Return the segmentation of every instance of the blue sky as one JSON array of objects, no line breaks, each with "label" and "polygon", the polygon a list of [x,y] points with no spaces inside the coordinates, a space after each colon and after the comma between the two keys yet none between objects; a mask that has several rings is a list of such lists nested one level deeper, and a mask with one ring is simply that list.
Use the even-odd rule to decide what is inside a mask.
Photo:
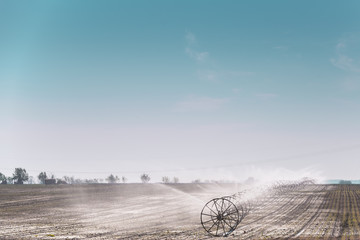
[{"label": "blue sky", "polygon": [[[327,178],[360,178],[357,172],[360,153],[359,139],[360,73],[360,2],[355,1],[88,1],[0,1],[0,12],[0,171],[10,175],[14,167],[25,167],[35,176],[41,171],[54,172],[57,176],[70,175],[103,177],[112,172],[127,176],[133,181],[137,181],[139,172],[149,172],[155,181],[160,181],[162,175],[177,175],[186,182],[194,178],[241,179],[251,175],[257,177],[269,172],[287,176],[310,174]],[[277,158],[289,158],[285,161],[271,161]],[[309,154],[299,159],[291,156]]]}]

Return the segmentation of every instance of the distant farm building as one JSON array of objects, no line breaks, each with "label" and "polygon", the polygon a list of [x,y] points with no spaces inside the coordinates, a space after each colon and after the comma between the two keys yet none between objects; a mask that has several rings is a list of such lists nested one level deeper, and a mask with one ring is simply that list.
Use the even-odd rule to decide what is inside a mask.
[{"label": "distant farm building", "polygon": [[56,184],[56,179],[45,179],[45,184],[47,185]]},{"label": "distant farm building", "polygon": [[57,180],[57,184],[67,184],[67,182],[63,180],[59,179]]},{"label": "distant farm building", "polygon": [[341,180],[340,179],[339,184],[352,184],[352,181],[348,180]]}]

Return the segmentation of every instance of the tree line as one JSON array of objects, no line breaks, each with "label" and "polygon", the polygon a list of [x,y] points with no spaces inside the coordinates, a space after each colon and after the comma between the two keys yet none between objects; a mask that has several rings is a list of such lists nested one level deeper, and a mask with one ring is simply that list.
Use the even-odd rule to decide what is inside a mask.
[{"label": "tree line", "polygon": [[[88,183],[93,184],[98,183],[102,183],[105,181],[102,179],[80,179],[73,177],[65,176],[61,178],[55,178],[54,174],[49,174],[44,171],[39,174],[37,178],[41,184],[79,184]],[[23,184],[25,183],[34,184],[35,182],[34,178],[27,173],[26,169],[22,168],[15,168],[13,175],[7,177],[0,172],[0,184]],[[105,180],[106,182],[111,184],[120,183],[127,183],[128,179],[123,175],[120,179],[117,175],[110,174]],[[179,177],[173,177],[172,179],[167,176],[163,176],[161,180],[164,184],[173,183],[179,183]],[[145,173],[140,175],[140,179],[142,183],[148,183],[151,179],[149,174]]]}]

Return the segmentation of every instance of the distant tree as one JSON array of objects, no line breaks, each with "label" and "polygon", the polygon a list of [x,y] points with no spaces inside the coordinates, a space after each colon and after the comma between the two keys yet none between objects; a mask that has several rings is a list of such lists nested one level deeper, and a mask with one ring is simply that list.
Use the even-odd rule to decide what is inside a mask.
[{"label": "distant tree", "polygon": [[122,176],[122,182],[125,183],[127,182],[127,178],[124,176]]},{"label": "distant tree", "polygon": [[71,182],[70,178],[71,180],[71,178],[67,176],[63,176],[64,181],[66,181],[69,185]]},{"label": "distant tree", "polygon": [[143,183],[148,183],[150,180],[151,179],[149,175],[145,173],[141,175],[140,178]]},{"label": "distant tree", "polygon": [[119,180],[118,176],[114,176],[112,173],[111,175],[109,175],[106,179],[108,183],[115,183],[119,181]]},{"label": "distant tree", "polygon": [[74,176],[70,177],[69,176],[65,176],[63,177],[64,181],[65,181],[69,184],[74,184],[75,183],[75,179]]},{"label": "distant tree", "polygon": [[85,181],[85,183],[91,184],[95,184],[99,183],[99,179],[93,178],[95,179],[87,179],[83,180]]},{"label": "distant tree", "polygon": [[22,184],[27,181],[28,181],[29,177],[28,174],[25,169],[21,168],[15,168],[15,171],[13,175],[13,180],[16,181],[15,184]]},{"label": "distant tree", "polygon": [[38,178],[41,184],[45,184],[45,180],[47,179],[47,175],[46,172],[41,172],[38,176]]},{"label": "distant tree", "polygon": [[13,184],[14,182],[13,178],[11,177],[7,177],[6,181],[7,179],[7,184]]},{"label": "distant tree", "polygon": [[7,184],[7,179],[5,175],[1,173],[0,174],[0,184]]},{"label": "distant tree", "polygon": [[35,180],[33,176],[29,176],[28,183],[29,184],[35,184]]},{"label": "distant tree", "polygon": [[80,184],[84,183],[84,181],[80,179],[76,178],[78,179],[74,179],[74,184]]},{"label": "distant tree", "polygon": [[166,184],[168,184],[170,181],[169,177],[165,176],[162,177],[162,182]]},{"label": "distant tree", "polygon": [[201,180],[199,179],[195,179],[197,180],[193,180],[192,183],[201,183]]},{"label": "distant tree", "polygon": [[179,183],[179,178],[177,177],[173,177],[173,183]]}]

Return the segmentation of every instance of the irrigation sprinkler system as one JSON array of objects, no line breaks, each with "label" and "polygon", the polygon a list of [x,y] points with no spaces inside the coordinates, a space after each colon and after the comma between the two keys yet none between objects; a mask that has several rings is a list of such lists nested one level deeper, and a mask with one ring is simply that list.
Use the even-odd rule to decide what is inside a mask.
[{"label": "irrigation sprinkler system", "polygon": [[[242,198],[243,193],[239,192],[230,196],[225,196],[213,199],[207,202],[203,208],[200,215],[201,223],[203,227],[208,234],[212,236],[221,237],[219,236],[225,237],[229,236],[237,227],[241,222],[258,204],[255,200],[251,201],[244,201]],[[273,185],[270,189],[272,194],[280,195],[292,191],[300,190],[306,185],[310,184],[314,184],[314,180],[306,179],[301,181],[291,182],[278,182]]]}]

